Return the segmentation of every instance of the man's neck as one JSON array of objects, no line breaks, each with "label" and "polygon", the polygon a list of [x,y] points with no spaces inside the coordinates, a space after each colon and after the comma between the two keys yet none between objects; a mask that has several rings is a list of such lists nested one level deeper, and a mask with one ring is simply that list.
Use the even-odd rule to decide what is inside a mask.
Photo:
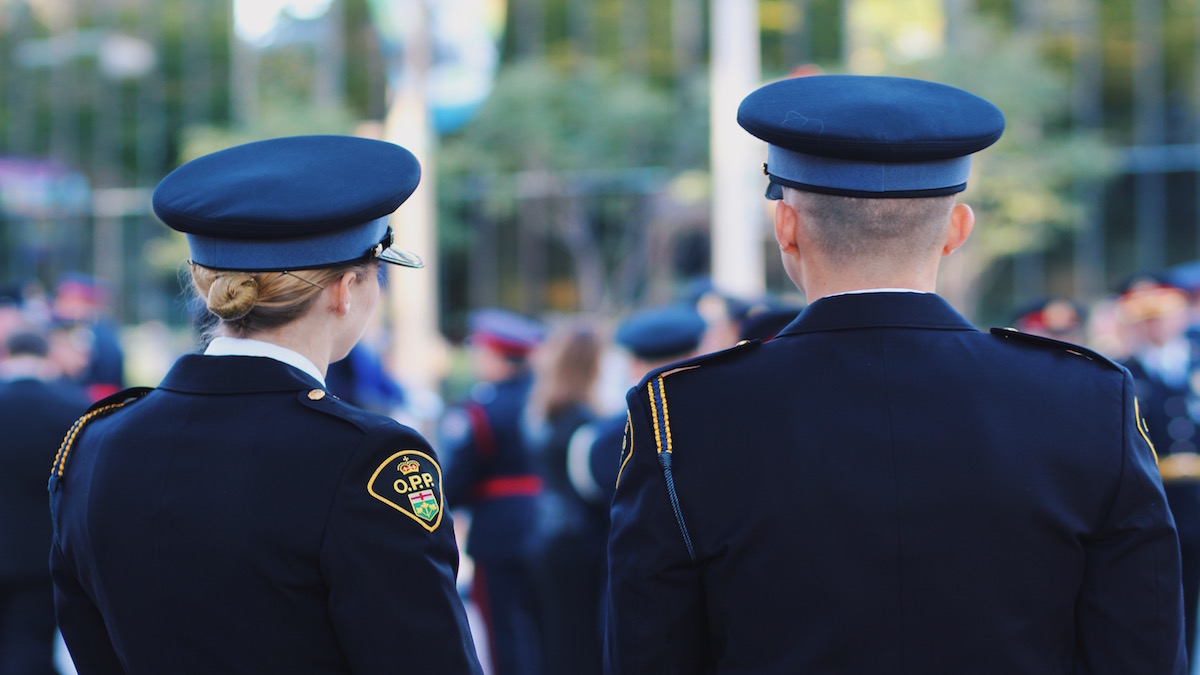
[{"label": "man's neck", "polygon": [[804,290],[808,302],[813,302],[820,298],[851,293],[858,293],[879,290],[899,290],[932,293],[936,292],[936,279],[924,279],[913,277],[893,277],[884,279],[837,279],[819,280],[814,283],[806,278]]}]

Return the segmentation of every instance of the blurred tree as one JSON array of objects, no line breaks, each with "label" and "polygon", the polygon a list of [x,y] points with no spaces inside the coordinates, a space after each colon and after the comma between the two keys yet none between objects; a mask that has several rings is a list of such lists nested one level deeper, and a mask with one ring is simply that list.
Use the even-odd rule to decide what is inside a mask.
[{"label": "blurred tree", "polygon": [[1101,181],[1117,171],[1119,155],[1098,133],[1079,132],[1070,127],[1070,99],[1065,78],[1042,55],[1040,36],[1008,31],[989,21],[964,24],[969,34],[951,42],[952,47],[939,57],[892,68],[890,74],[919,77],[962,87],[995,103],[1006,115],[1006,131],[997,145],[975,157],[971,181],[962,199],[974,207],[977,223],[970,242],[947,261],[944,293],[971,316],[993,281],[998,261],[1024,251],[1042,249],[1057,236],[1079,227],[1084,221],[1083,208],[1073,187],[1077,181]]},{"label": "blurred tree", "polygon": [[[617,198],[605,198],[604,193],[641,197],[662,191],[668,174],[663,167],[673,156],[692,166],[701,166],[707,156],[707,112],[698,107],[679,115],[669,94],[640,78],[621,75],[595,63],[567,70],[540,59],[503,68],[492,94],[476,116],[461,132],[444,140],[439,157],[440,226],[442,255],[462,254],[477,242],[478,218],[493,221],[521,221],[521,227],[542,229],[538,234],[556,240],[573,263],[568,273],[574,280],[579,308],[596,312],[611,304],[614,276],[632,273],[630,261],[642,261],[648,225],[642,206]],[[483,208],[464,213],[457,205],[464,200],[478,200]],[[540,215],[532,215],[530,204],[540,204]],[[681,140],[688,149],[683,155],[677,154]]]},{"label": "blurred tree", "polygon": [[[505,221],[522,217],[521,200],[557,198],[547,225],[572,258],[582,309],[601,309],[613,301],[612,293],[629,273],[646,274],[646,269],[630,269],[629,263],[647,252],[646,224],[622,219],[615,227],[605,227],[601,209],[578,191],[578,172],[635,167],[670,167],[662,184],[685,172],[707,170],[706,98],[694,96],[697,105],[680,115],[668,92],[593,65],[572,72],[541,61],[511,65],[503,71],[492,96],[473,123],[442,146],[442,251],[451,256],[477,243],[478,218]],[[973,21],[961,27],[969,33],[936,57],[888,67],[888,73],[932,79],[963,87],[995,102],[1005,112],[1009,126],[997,146],[976,158],[976,173],[964,198],[975,207],[978,224],[970,244],[948,262],[946,293],[970,314],[995,281],[997,263],[1023,251],[1036,250],[1082,223],[1081,207],[1071,186],[1078,180],[1103,180],[1117,169],[1117,156],[1099,135],[1077,134],[1070,128],[1070,98],[1063,95],[1066,79],[1043,57],[1039,35],[1016,33],[992,22]],[[483,210],[465,211],[455,206],[468,198],[482,201]],[[679,147],[688,149],[680,162],[671,161]]]}]

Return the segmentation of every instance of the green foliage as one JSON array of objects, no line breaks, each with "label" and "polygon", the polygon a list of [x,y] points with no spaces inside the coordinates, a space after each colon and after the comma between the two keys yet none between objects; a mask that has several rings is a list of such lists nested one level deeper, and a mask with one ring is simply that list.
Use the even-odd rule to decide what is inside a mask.
[{"label": "green foliage", "polygon": [[974,206],[977,224],[967,249],[972,262],[975,287],[997,260],[1016,253],[1044,248],[1055,236],[1081,226],[1083,213],[1074,189],[1080,182],[1101,181],[1117,171],[1118,154],[1097,134],[1074,132],[1067,123],[1071,101],[1066,79],[1041,59],[1037,37],[1005,32],[991,24],[979,23],[963,27],[970,33],[957,42],[961,47],[936,59],[911,64],[891,74],[925,78],[965,88],[995,103],[1006,115],[1006,131],[997,145],[975,156],[971,180],[962,200]]},{"label": "green foliage", "polygon": [[257,116],[245,127],[215,126],[195,126],[183,130],[179,162],[182,163],[194,158],[239,144],[281,136],[313,134],[352,134],[358,122],[350,110],[339,108],[321,110],[288,98],[259,101]]},{"label": "green foliage", "polygon": [[461,133],[445,141],[440,161],[447,174],[510,172],[526,170],[562,171],[592,169],[609,169],[660,163],[669,153],[672,137],[667,133],[673,113],[672,99],[639,80],[616,75],[593,64],[568,72],[541,61],[528,61],[502,69],[492,94],[474,119]]},{"label": "green foliage", "polygon": [[[539,172],[554,175],[603,172],[662,165],[675,154],[676,125],[687,132],[696,130],[696,115],[707,115],[703,109],[689,111],[684,117],[693,123],[681,122],[672,98],[639,79],[618,75],[595,64],[568,71],[542,61],[530,61],[502,68],[492,93],[475,118],[460,132],[444,140],[439,150],[439,193],[450,199],[483,197],[491,217],[511,217],[517,209],[517,190],[510,184],[482,195],[473,194],[480,179],[505,182],[522,172]],[[452,249],[466,243],[468,225],[455,217],[456,210],[447,206],[441,212],[442,245]],[[706,148],[707,136],[692,140]]]}]

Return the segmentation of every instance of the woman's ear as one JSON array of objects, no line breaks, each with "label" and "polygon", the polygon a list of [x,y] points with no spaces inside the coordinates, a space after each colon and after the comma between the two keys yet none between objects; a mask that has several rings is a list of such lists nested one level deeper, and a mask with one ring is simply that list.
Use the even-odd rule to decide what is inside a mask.
[{"label": "woman's ear", "polygon": [[357,274],[352,271],[348,271],[338,278],[336,282],[333,286],[334,292],[334,311],[339,315],[345,315],[350,312],[353,293],[353,286],[357,281]]}]

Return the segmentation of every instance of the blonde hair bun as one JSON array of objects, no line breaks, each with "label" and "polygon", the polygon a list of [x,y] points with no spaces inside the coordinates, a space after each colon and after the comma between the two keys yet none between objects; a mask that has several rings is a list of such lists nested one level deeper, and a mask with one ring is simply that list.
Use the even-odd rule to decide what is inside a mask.
[{"label": "blonde hair bun", "polygon": [[246,273],[218,274],[210,286],[206,298],[207,308],[214,314],[225,321],[235,321],[248,315],[255,305],[259,297],[257,280],[251,275]]}]

